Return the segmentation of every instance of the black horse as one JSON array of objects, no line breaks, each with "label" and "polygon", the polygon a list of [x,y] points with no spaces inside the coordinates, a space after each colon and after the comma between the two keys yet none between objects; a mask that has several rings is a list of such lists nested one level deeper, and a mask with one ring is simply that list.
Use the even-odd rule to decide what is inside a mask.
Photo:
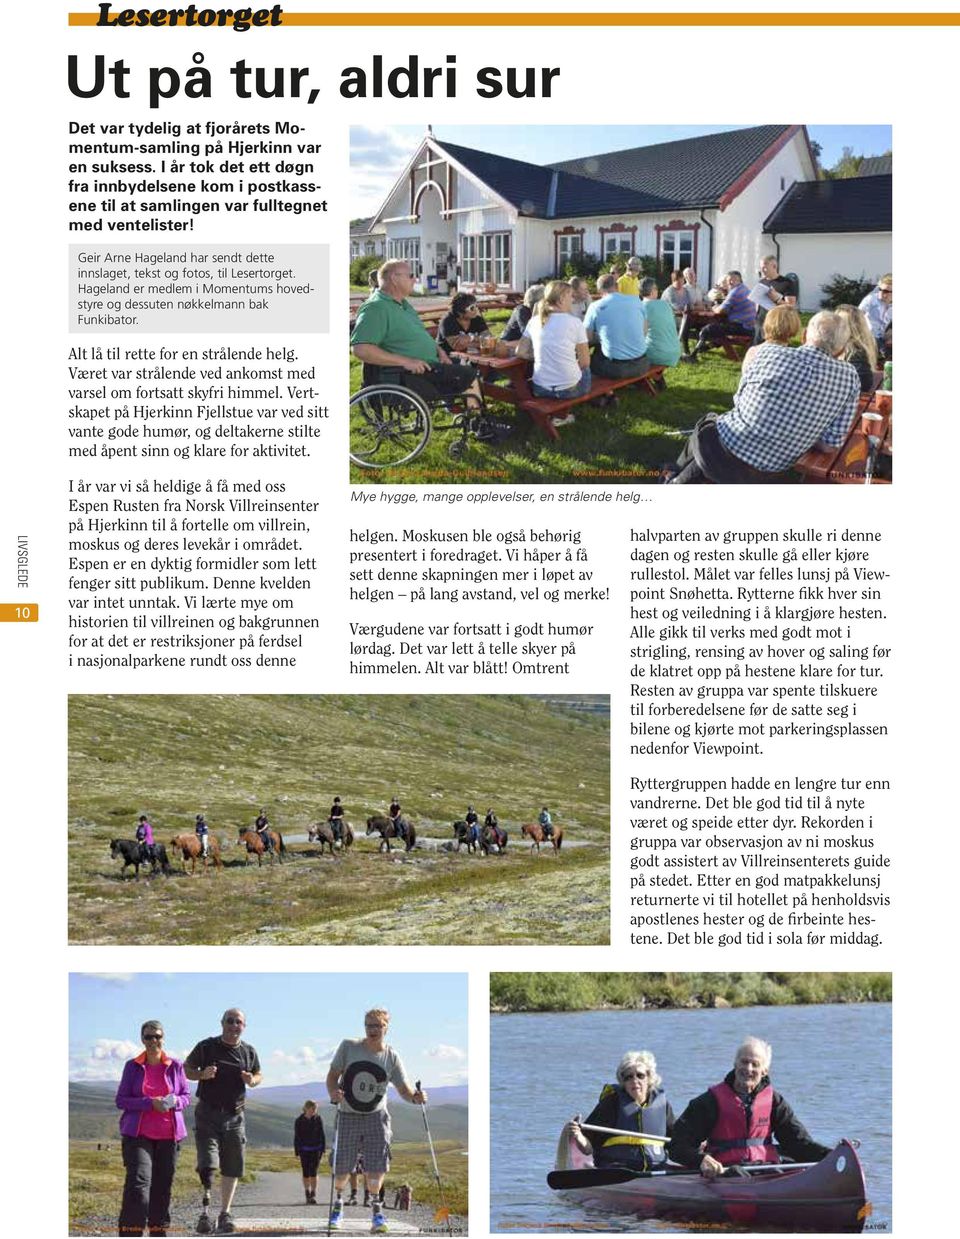
[{"label": "black horse", "polygon": [[480,840],[481,851],[485,856],[495,851],[500,854],[506,853],[508,838],[508,832],[501,827],[484,825],[481,829]]},{"label": "black horse", "polygon": [[135,879],[139,879],[140,866],[149,864],[151,868],[151,876],[156,874],[159,868],[165,875],[169,875],[171,870],[165,846],[161,843],[154,843],[151,848],[137,840],[113,839],[110,844],[111,858],[115,859],[119,857],[124,859],[120,877],[124,876],[126,868],[132,864],[135,871]]},{"label": "black horse", "polygon": [[381,815],[376,815],[367,819],[367,826],[366,831],[367,837],[378,832],[381,837],[380,851],[391,852],[390,838],[399,838],[405,842],[405,848],[408,853],[414,846],[416,841],[416,832],[414,827],[405,816],[401,815],[396,824],[392,818]]},{"label": "black horse", "polygon": [[320,840],[320,854],[323,855],[325,845],[329,847],[332,856],[338,846],[343,851],[351,847],[354,841],[354,835],[350,823],[345,820],[341,819],[341,838],[337,841],[332,826],[329,822],[318,822],[308,828],[308,841],[313,842]]},{"label": "black horse", "polygon": [[476,852],[479,845],[479,831],[475,825],[468,824],[465,820],[456,820],[452,825],[454,834],[457,840],[456,851],[460,851],[462,845],[466,844],[469,852]]}]

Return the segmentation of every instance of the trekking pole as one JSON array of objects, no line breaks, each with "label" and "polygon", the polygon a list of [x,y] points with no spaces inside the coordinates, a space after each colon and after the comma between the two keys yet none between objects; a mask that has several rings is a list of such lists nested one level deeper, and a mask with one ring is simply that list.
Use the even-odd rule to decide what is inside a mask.
[{"label": "trekking pole", "polygon": [[[421,1101],[420,1106],[433,1167],[434,1174],[437,1184],[440,1197],[441,1207],[435,1214],[434,1221],[446,1221],[448,1234],[453,1235],[452,1226],[450,1220],[450,1212],[445,1203],[441,1179],[436,1156],[427,1118],[425,1102]],[[422,1092],[421,1081],[416,1080],[416,1092]]]},{"label": "trekking pole", "polygon": [[328,1238],[331,1234],[331,1221],[334,1199],[336,1172],[336,1164],[339,1134],[340,1102],[336,1107],[332,1142],[330,1192],[327,1227],[326,1231]]}]

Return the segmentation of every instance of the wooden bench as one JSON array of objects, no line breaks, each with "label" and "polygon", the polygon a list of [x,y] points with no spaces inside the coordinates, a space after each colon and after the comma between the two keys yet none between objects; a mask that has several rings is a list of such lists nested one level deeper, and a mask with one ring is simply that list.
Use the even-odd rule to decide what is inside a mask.
[{"label": "wooden bench", "polygon": [[658,381],[663,377],[665,366],[653,366],[642,375],[619,379],[594,377],[590,391],[584,395],[571,399],[559,400],[548,398],[536,398],[520,401],[518,407],[529,415],[534,424],[549,437],[555,440],[559,439],[558,429],[554,424],[555,419],[562,418],[572,409],[579,405],[592,403],[599,398],[630,386],[639,386],[653,396],[659,395]]},{"label": "wooden bench", "polygon": [[746,352],[751,347],[752,341],[748,340],[739,341],[730,337],[724,337],[722,341],[722,351],[727,358],[737,364],[742,364]]}]

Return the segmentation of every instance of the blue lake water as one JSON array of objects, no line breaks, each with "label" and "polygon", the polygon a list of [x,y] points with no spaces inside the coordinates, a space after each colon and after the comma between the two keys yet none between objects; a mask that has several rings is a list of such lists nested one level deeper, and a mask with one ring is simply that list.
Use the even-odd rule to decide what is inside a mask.
[{"label": "blue lake water", "polygon": [[729,1010],[559,1013],[491,1016],[491,1185],[490,1224],[492,1232],[585,1230],[677,1231],[677,1225],[601,1217],[555,1197],[546,1183],[562,1125],[577,1112],[588,1114],[625,1051],[652,1050],[668,1096],[677,1117],[691,1099],[728,1073],[737,1044],[749,1034],[773,1044],[772,1085],[785,1096],[814,1139],[830,1146],[842,1138],[858,1140],[872,1208],[871,1229],[891,1229],[891,1008],[888,1003],[819,1006],[743,1008]]}]

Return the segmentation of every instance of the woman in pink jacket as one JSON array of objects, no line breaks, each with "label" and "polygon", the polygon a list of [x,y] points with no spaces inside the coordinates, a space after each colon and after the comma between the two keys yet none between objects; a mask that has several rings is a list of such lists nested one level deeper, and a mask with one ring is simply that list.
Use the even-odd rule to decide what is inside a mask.
[{"label": "woman in pink jacket", "polygon": [[122,1114],[119,1122],[126,1176],[123,1193],[118,1232],[121,1236],[142,1235],[146,1225],[151,1236],[165,1236],[170,1222],[169,1206],[179,1144],[187,1136],[182,1112],[190,1103],[190,1095],[182,1063],[169,1057],[163,1050],[164,1031],[160,1022],[151,1020],[143,1024],[140,1032],[145,1050],[125,1064],[115,1101]]}]

